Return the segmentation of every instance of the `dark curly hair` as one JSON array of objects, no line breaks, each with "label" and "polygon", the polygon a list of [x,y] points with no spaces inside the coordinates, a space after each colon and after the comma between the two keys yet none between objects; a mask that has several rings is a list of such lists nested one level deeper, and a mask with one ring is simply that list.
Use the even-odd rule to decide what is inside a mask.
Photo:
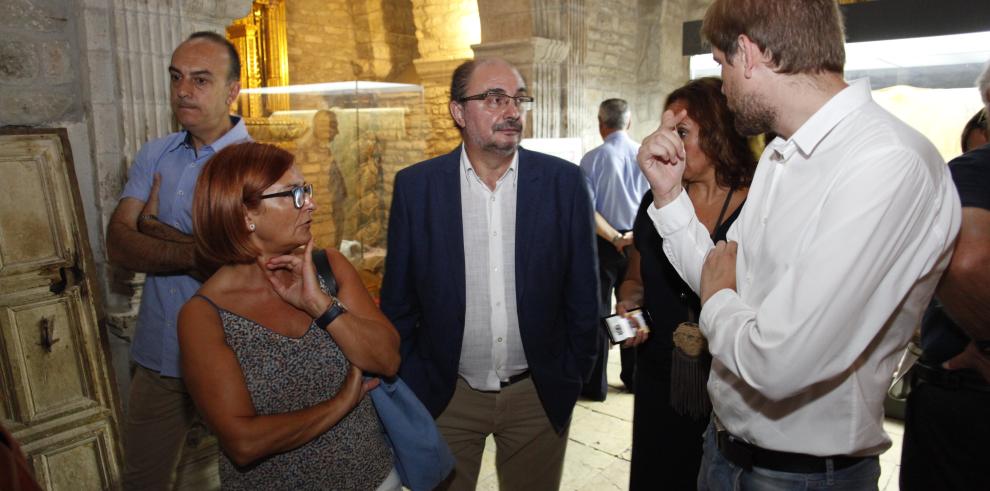
[{"label": "dark curly hair", "polygon": [[665,102],[665,109],[678,100],[686,104],[689,117],[696,122],[699,128],[699,142],[701,149],[714,165],[717,185],[734,189],[750,186],[757,161],[747,139],[735,130],[733,113],[729,110],[726,98],[721,91],[722,81],[715,77],[704,77],[692,81],[670,93]]}]

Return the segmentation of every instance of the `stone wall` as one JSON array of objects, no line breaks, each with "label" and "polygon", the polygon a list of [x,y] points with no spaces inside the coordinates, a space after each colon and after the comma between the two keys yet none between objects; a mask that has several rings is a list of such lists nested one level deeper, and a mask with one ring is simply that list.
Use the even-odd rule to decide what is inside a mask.
[{"label": "stone wall", "polygon": [[478,0],[482,27],[482,43],[473,46],[476,56],[503,56],[518,66],[538,102],[529,117],[528,134],[535,137],[580,137],[586,152],[601,143],[597,128],[597,107],[602,100],[613,97],[626,98],[634,109],[632,136],[639,140],[655,128],[663,96],[688,80],[687,60],[681,54],[681,26],[684,21],[699,19],[710,0],[524,0]]},{"label": "stone wall", "polygon": [[[581,126],[571,129],[569,136],[583,138],[586,151],[602,142],[598,132],[597,115],[600,102],[609,98],[620,98],[628,100],[633,108],[642,104],[639,95],[641,84],[652,85],[652,81],[637,81],[638,58],[643,54],[638,50],[642,35],[640,31],[641,13],[637,0],[616,0],[612,2],[587,2],[585,9],[585,28],[586,57],[582,67],[585,76],[584,99],[586,103],[580,109],[583,114],[576,115]],[[658,23],[656,17],[646,16],[648,25]]]},{"label": "stone wall", "polygon": [[656,129],[659,123],[665,97],[688,80],[689,58],[682,56],[682,23],[701,19],[711,0],[684,0],[653,2],[641,0],[637,42],[635,49],[636,56],[634,61],[637,92],[637,102],[633,106],[633,127],[630,133],[638,141]]},{"label": "stone wall", "polygon": [[424,100],[429,131],[426,138],[427,155],[434,156],[449,152],[459,143],[460,135],[449,115],[448,109],[450,78],[456,66],[473,56],[471,45],[480,41],[481,37],[477,3],[473,1],[427,0],[414,0],[413,9],[419,57],[415,62],[416,73],[424,89]]},{"label": "stone wall", "polygon": [[306,84],[334,80],[353,80],[372,72],[370,60],[362,59],[358,56],[355,27],[352,21],[352,2],[348,0],[293,0],[286,3],[286,10],[289,68],[289,79],[291,84]]},{"label": "stone wall", "polygon": [[53,1],[6,0],[0,4],[0,35],[5,39],[0,45],[0,120],[1,124],[30,125],[39,121],[80,120],[82,116],[82,103],[76,95],[79,86],[78,67],[78,54],[70,46],[77,36],[73,10],[70,5]]}]

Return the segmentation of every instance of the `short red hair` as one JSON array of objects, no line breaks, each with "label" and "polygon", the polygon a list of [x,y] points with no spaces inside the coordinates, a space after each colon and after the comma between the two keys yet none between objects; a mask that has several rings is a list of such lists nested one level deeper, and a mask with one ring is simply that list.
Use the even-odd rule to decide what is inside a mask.
[{"label": "short red hair", "polygon": [[293,165],[294,155],[273,145],[250,142],[228,145],[212,157],[203,168],[197,181],[193,203],[193,233],[195,242],[197,263],[211,272],[223,265],[234,263],[248,263],[254,261],[259,253],[250,243],[248,230],[244,219],[246,211],[257,209],[263,191],[278,181]]}]

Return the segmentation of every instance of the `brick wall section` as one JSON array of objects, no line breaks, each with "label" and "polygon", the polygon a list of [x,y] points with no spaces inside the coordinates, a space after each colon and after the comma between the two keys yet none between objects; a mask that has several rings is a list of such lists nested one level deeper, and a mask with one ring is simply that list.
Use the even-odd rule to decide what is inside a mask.
[{"label": "brick wall section", "polygon": [[472,57],[470,44],[479,42],[481,33],[465,33],[470,35],[462,35],[460,26],[475,26],[473,19],[478,19],[478,8],[476,2],[462,0],[458,1],[444,0],[413,0],[413,9],[419,53],[423,59],[432,60]]},{"label": "brick wall section", "polygon": [[352,2],[345,0],[293,0],[286,3],[287,36],[290,84],[306,84],[330,81],[353,80],[366,72],[370,72],[370,61],[360,56],[357,47],[360,38],[352,19]]},{"label": "brick wall section", "polygon": [[637,63],[637,46],[640,12],[637,0],[615,0],[610,2],[600,1],[590,1],[585,4],[586,49],[585,78],[586,115],[581,118],[584,122],[578,132],[571,132],[571,136],[581,137],[585,143],[585,149],[589,150],[601,143],[597,122],[597,109],[600,102],[608,98],[624,98],[634,107],[638,104]]},{"label": "brick wall section", "polygon": [[424,84],[424,104],[427,114],[429,127],[425,142],[425,151],[428,156],[432,157],[447,153],[459,144],[461,140],[459,132],[450,116],[448,107],[449,99],[449,79],[447,84]]},{"label": "brick wall section", "polygon": [[[413,0],[413,10],[420,58],[417,67],[424,90],[424,102],[429,128],[426,138],[426,152],[430,157],[449,152],[460,142],[460,135],[450,118],[448,108],[450,79],[454,65],[446,65],[439,69],[425,67],[429,63],[470,58],[474,55],[469,45],[480,41],[480,28],[477,3],[472,1],[426,0]],[[462,33],[462,26],[470,26],[467,33]]]}]

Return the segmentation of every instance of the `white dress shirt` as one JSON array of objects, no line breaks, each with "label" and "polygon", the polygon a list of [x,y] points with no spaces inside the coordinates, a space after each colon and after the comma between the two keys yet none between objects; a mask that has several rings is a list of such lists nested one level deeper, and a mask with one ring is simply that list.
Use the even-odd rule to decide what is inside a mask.
[{"label": "white dress shirt", "polygon": [[[834,96],[788,140],[775,139],[762,154],[745,206],[726,237],[739,243],[736,267],[737,291],[724,288],[704,303],[699,322],[714,359],[708,388],[716,415],[728,431],[762,448],[816,455],[878,455],[891,444],[882,427],[884,399],[898,356],[914,331],[950,256],[960,222],[960,202],[945,164],[929,141],[872,101],[868,82],[861,79]],[[713,245],[705,228],[698,221],[686,191],[660,210],[651,206],[648,212],[664,242],[665,253],[688,284],[698,293],[704,257]]]},{"label": "white dress shirt", "polygon": [[460,182],[465,266],[466,304],[464,332],[458,373],[476,390],[493,391],[500,390],[500,382],[529,369],[519,331],[516,297],[515,268],[515,232],[518,156],[517,152],[508,170],[498,180],[494,190],[489,189],[475,172],[462,146],[460,164]]}]

